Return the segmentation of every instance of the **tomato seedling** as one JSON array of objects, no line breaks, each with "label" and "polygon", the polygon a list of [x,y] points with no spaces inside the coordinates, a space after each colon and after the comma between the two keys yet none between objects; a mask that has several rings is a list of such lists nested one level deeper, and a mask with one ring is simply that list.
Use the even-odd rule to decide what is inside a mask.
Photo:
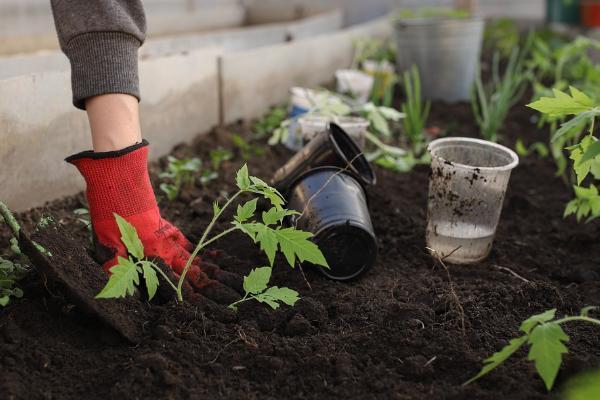
[{"label": "tomato seedling", "polygon": [[171,183],[164,182],[160,184],[160,189],[166,194],[169,201],[177,200],[182,188],[193,186],[194,180],[194,175],[199,172],[201,165],[201,160],[198,158],[182,159],[178,159],[172,156],[168,156],[168,162],[166,171],[159,174],[159,177],[168,179]]},{"label": "tomato seedling", "polygon": [[513,339],[502,349],[483,361],[484,365],[480,372],[463,384],[466,385],[486,375],[505,361],[525,344],[530,346],[528,360],[534,362],[536,370],[543,380],[548,391],[552,388],[562,362],[562,355],[568,353],[566,345],[570,339],[560,325],[567,323],[579,321],[600,325],[600,320],[589,317],[589,312],[597,307],[588,306],[581,310],[580,315],[564,317],[560,319],[555,319],[556,309],[552,309],[540,314],[531,316],[521,324],[520,330],[524,335]]},{"label": "tomato seedling", "polygon": [[[298,230],[292,227],[284,227],[284,218],[298,212],[283,209],[284,199],[280,193],[257,177],[249,176],[247,166],[245,165],[237,172],[236,179],[238,190],[222,207],[217,203],[213,203],[213,216],[194,249],[176,285],[150,260],[145,258],[143,246],[133,226],[119,216],[115,215],[122,239],[129,253],[129,258],[120,257],[118,265],[110,269],[111,275],[106,286],[97,297],[116,298],[132,295],[140,280],[140,273],[145,279],[149,297],[153,296],[159,283],[155,271],[160,272],[177,293],[178,301],[183,302],[183,284],[192,262],[201,250],[211,243],[235,231],[241,231],[250,237],[266,254],[271,267],[273,267],[276,253],[280,251],[292,268],[299,262],[307,261],[313,264],[328,268],[327,263],[321,251],[310,239],[313,235],[311,233]],[[214,226],[225,210],[230,206],[243,194],[253,194],[264,198],[269,201],[272,207],[267,211],[263,212],[260,219],[255,215],[258,197],[238,205],[231,227],[209,239],[208,237]],[[252,298],[260,299],[272,306],[266,299],[279,300],[287,303],[289,290],[268,288],[265,292],[251,292]],[[284,297],[275,298],[277,294]],[[249,282],[256,278],[252,277]]]},{"label": "tomato seedling", "polygon": [[590,182],[588,189],[581,186],[584,180],[591,174],[596,181],[600,181],[600,142],[594,135],[595,118],[600,116],[600,104],[571,85],[570,95],[557,89],[553,90],[554,97],[543,97],[527,106],[534,109],[551,118],[560,118],[564,119],[569,116],[575,116],[563,123],[553,136],[552,141],[561,141],[566,136],[578,135],[587,126],[588,132],[579,143],[565,148],[570,152],[570,158],[573,162],[573,168],[577,178],[577,183],[574,188],[576,198],[567,204],[564,215],[576,214],[578,221],[585,217],[589,221],[600,216],[600,196],[595,182]]}]

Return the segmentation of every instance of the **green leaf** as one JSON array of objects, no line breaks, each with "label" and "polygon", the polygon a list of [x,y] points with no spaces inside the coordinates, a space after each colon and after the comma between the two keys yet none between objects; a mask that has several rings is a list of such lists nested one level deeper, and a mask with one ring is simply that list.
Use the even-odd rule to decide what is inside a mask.
[{"label": "green leaf", "polygon": [[313,264],[322,266],[328,268],[328,265],[321,251],[316,244],[308,240],[314,235],[311,233],[291,228],[287,228],[274,230],[274,232],[277,237],[281,250],[290,266],[294,267],[296,257],[301,262],[307,261]]},{"label": "green leaf", "polygon": [[278,247],[278,239],[276,235],[274,230],[264,225],[260,224],[253,224],[250,226],[254,227],[255,235],[255,241],[259,242],[261,250],[263,250],[267,256],[269,261],[270,265],[273,266],[275,257]]},{"label": "green leaf", "polygon": [[529,352],[528,359],[535,362],[536,369],[543,380],[548,391],[551,390],[559,369],[562,362],[562,354],[569,352],[564,343],[569,342],[569,337],[557,323],[550,322],[538,325],[530,332],[528,342],[531,346]]},{"label": "green leaf", "polygon": [[10,296],[9,295],[5,295],[0,297],[0,306],[4,306],[8,305],[8,304],[10,300]]},{"label": "green leaf", "polygon": [[250,180],[249,180],[247,164],[244,164],[241,169],[237,171],[236,178],[236,183],[239,189],[242,190],[247,190],[250,186]]},{"label": "green leaf", "polygon": [[279,224],[282,223],[283,218],[290,215],[296,215],[301,214],[294,210],[278,209],[277,207],[273,207],[267,211],[262,213],[262,219],[264,224],[267,225]]},{"label": "green leaf", "polygon": [[254,298],[259,302],[268,304],[271,308],[276,309],[279,307],[279,302],[282,302],[288,305],[292,306],[299,300],[299,296],[297,292],[291,289],[285,287],[281,288],[275,286],[269,288],[264,292],[259,294]]},{"label": "green leaf", "polygon": [[561,137],[574,132],[578,132],[582,130],[587,124],[594,120],[595,117],[600,115],[600,108],[594,108],[594,109],[587,111],[581,113],[572,119],[561,125],[560,129],[558,129],[554,135],[551,140],[555,141]]},{"label": "green leaf", "polygon": [[263,292],[267,288],[271,275],[272,271],[271,267],[266,266],[266,267],[255,268],[244,278],[243,287],[246,293],[253,294],[257,294]]},{"label": "green leaf", "polygon": [[147,289],[148,295],[148,299],[151,300],[155,296],[159,283],[157,275],[152,262],[148,261],[141,261],[142,270]]},{"label": "green leaf", "polygon": [[114,213],[115,218],[121,235],[121,240],[127,249],[129,253],[138,260],[142,260],[144,257],[144,248],[142,243],[140,239],[134,226],[127,221],[116,213]]},{"label": "green leaf", "polygon": [[572,199],[567,205],[564,212],[563,217],[564,218],[570,215],[572,215],[576,213],[578,207],[578,203],[577,199]]},{"label": "green leaf", "polygon": [[582,308],[580,312],[580,315],[586,317],[590,316],[589,315],[589,312],[595,310],[599,309],[599,307],[597,306],[587,306],[583,308]]},{"label": "green leaf", "polygon": [[238,204],[237,211],[237,215],[234,217],[236,221],[242,223],[253,217],[254,213],[255,213],[258,199],[254,199],[247,202],[242,206]]},{"label": "green leaf", "polygon": [[488,358],[484,360],[484,365],[478,374],[473,377],[463,384],[465,385],[469,384],[487,374],[494,369],[500,365],[519,349],[527,340],[527,336],[523,336],[521,337],[512,339],[505,347]]},{"label": "green leaf", "polygon": [[116,298],[125,297],[128,295],[133,295],[135,291],[135,285],[139,285],[139,275],[140,269],[132,260],[121,257],[118,257],[118,264],[112,267],[110,270],[111,275],[107,284],[95,298]]},{"label": "green leaf", "polygon": [[585,372],[576,376],[575,378],[570,379],[566,385],[566,389],[564,395],[564,399],[569,400],[585,400],[600,399],[600,370],[596,370],[589,372]]},{"label": "green leaf", "polygon": [[274,300],[280,301],[288,305],[293,306],[300,298],[298,292],[289,288],[285,287],[279,287],[275,286],[267,289],[262,295],[267,297],[271,297]]},{"label": "green leaf", "polygon": [[526,320],[521,324],[520,329],[523,333],[529,334],[536,325],[550,321],[555,318],[556,309],[551,309],[539,314],[537,314],[532,316]]},{"label": "green leaf", "polygon": [[391,134],[388,123],[385,119],[378,111],[373,111],[368,114],[368,117],[371,122],[374,129],[386,137],[390,137]]},{"label": "green leaf", "polygon": [[573,87],[570,87],[571,92],[571,96],[557,89],[553,89],[554,97],[542,97],[538,100],[527,105],[529,107],[534,109],[551,117],[563,117],[569,115],[576,115],[589,110],[594,107],[593,100]]},{"label": "green leaf", "polygon": [[592,159],[585,161],[583,159],[584,154],[587,153],[594,143],[598,143],[594,137],[590,136],[586,136],[579,144],[573,146],[567,147],[570,151],[570,159],[574,161],[573,167],[576,173],[577,177],[577,184],[580,185],[591,170],[592,164],[594,160]]},{"label": "green leaf", "polygon": [[219,213],[221,209],[220,208],[220,207],[217,201],[216,201],[214,202],[213,203],[213,212],[215,216]]},{"label": "green leaf", "polygon": [[583,155],[580,161],[578,162],[583,163],[589,161],[595,158],[596,156],[600,155],[600,141],[596,140],[589,146]]},{"label": "green leaf", "polygon": [[248,190],[261,195],[266,199],[270,201],[271,204],[281,210],[285,201],[282,195],[276,189],[271,187],[265,182],[257,177],[252,176],[249,178],[252,184],[251,184]]},{"label": "green leaf", "polygon": [[167,198],[169,201],[173,201],[177,199],[179,192],[179,191],[176,185],[167,183],[161,183],[159,187],[162,192],[166,194]]}]

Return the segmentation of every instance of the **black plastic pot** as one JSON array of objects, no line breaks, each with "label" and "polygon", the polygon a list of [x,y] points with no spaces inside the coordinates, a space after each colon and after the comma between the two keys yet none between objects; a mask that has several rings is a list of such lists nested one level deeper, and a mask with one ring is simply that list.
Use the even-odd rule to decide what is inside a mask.
[{"label": "black plastic pot", "polygon": [[319,268],[327,277],[337,280],[348,280],[359,276],[374,264],[377,254],[377,243],[368,209],[366,194],[356,175],[335,167],[321,167],[305,173],[294,183],[290,192],[288,208],[304,214],[295,216],[290,222],[297,228],[314,234],[314,240],[324,254],[330,269]]},{"label": "black plastic pot", "polygon": [[345,168],[355,174],[362,184],[367,185],[375,184],[376,180],[375,173],[357,145],[347,133],[335,123],[331,123],[326,132],[318,134],[297,153],[282,167],[276,171],[271,182],[272,186],[285,195],[290,189],[293,183],[303,174],[317,167],[330,166]]}]

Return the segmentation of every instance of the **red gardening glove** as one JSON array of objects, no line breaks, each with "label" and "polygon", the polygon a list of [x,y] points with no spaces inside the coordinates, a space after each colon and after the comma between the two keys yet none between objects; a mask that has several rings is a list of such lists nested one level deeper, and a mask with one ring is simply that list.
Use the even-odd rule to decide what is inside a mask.
[{"label": "red gardening glove", "polygon": [[[76,166],[88,184],[86,192],[96,245],[96,256],[107,273],[117,262],[117,256],[127,258],[127,249],[120,239],[121,235],[114,216],[115,212],[135,227],[143,245],[146,258],[158,257],[169,266],[177,276],[181,275],[194,247],[177,228],[161,217],[149,177],[147,164],[148,154],[148,142],[143,142],[118,151],[97,153],[88,151],[71,156],[65,160]],[[223,271],[214,264],[203,263],[198,256],[192,263],[186,275],[187,280],[195,290],[217,301],[225,303],[233,301],[240,297],[232,288],[241,287],[241,279],[234,274]]]}]

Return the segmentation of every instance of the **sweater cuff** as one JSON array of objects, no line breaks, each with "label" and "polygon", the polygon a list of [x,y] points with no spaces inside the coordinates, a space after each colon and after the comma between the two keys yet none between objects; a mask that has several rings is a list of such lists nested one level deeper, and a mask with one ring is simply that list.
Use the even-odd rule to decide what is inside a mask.
[{"label": "sweater cuff", "polygon": [[85,109],[85,100],[93,96],[110,93],[121,93],[133,95],[139,100],[138,58],[137,53],[141,44],[139,40],[130,34],[118,32],[92,32],[79,35],[70,40],[64,50],[71,63],[71,77],[73,97],[73,104],[80,109]]}]

